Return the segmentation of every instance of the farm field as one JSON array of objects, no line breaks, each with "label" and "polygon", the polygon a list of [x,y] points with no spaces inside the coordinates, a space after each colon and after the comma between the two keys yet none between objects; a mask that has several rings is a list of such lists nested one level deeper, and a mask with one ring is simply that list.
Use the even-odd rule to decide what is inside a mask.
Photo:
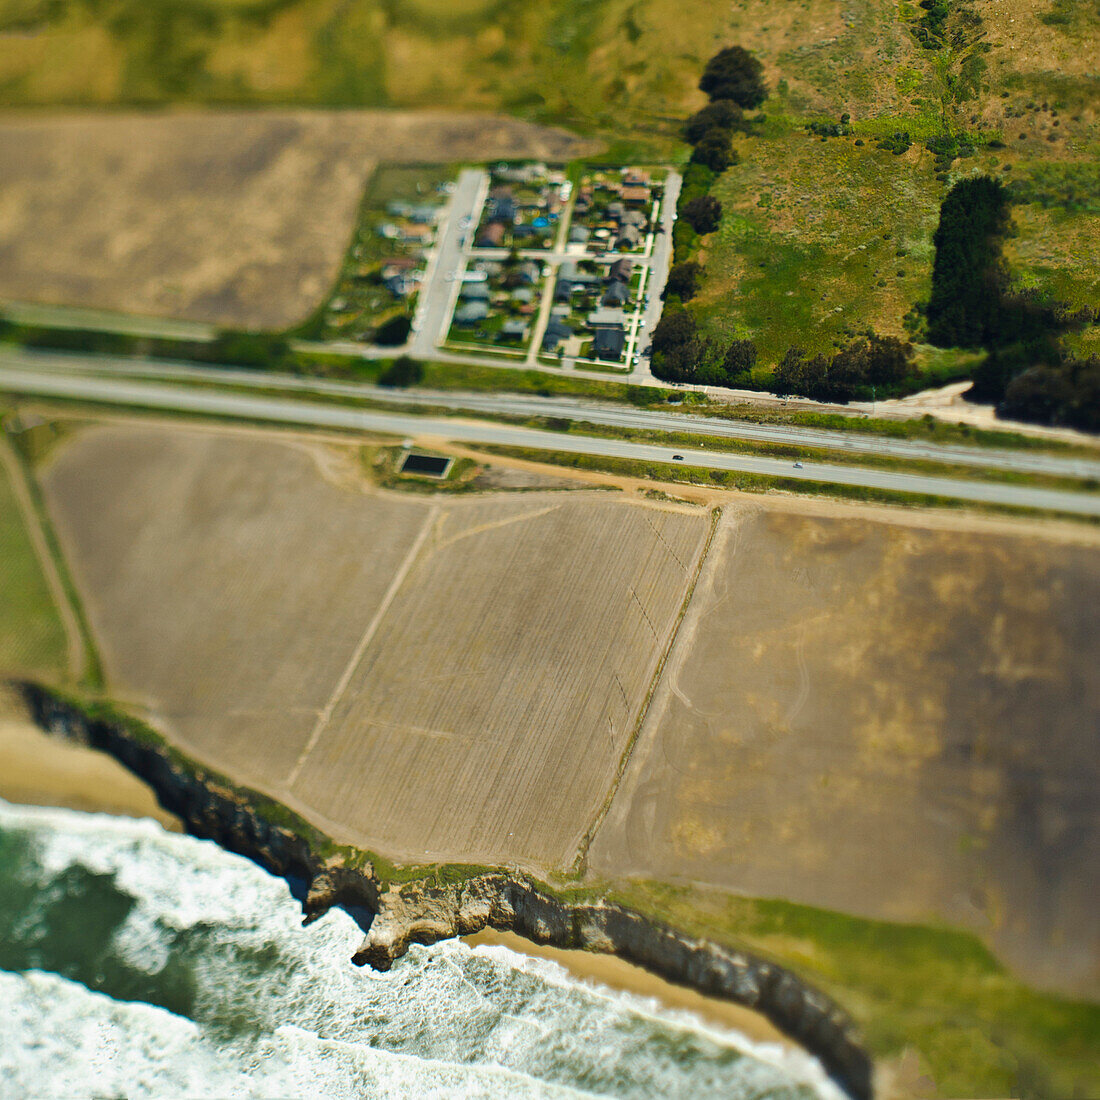
[{"label": "farm field", "polygon": [[325,453],[212,433],[97,426],[60,447],[40,475],[57,530],[100,646],[109,685],[119,698],[135,704],[198,755],[248,781],[271,787],[290,771],[316,717],[425,520],[427,505],[405,497],[377,498],[366,508],[354,468],[328,467],[329,481],[316,465]]},{"label": "farm field", "polygon": [[59,445],[41,473],[52,515],[97,637],[111,693],[201,759],[298,807],[336,836],[414,863],[436,858],[567,866],[608,791],[695,572],[711,521],[703,508],[620,499],[590,492],[430,496],[380,492],[365,481],[356,448],[182,428],[96,426]]},{"label": "farm field", "polygon": [[560,132],[497,116],[431,113],[278,111],[255,113],[178,113],[167,115],[113,115],[9,116],[0,120],[0,298],[182,318],[235,327],[280,329],[301,322],[329,293],[344,259],[366,183],[378,161],[448,162],[497,156],[567,158],[591,146]]},{"label": "farm field", "polygon": [[1100,692],[1094,674],[1100,652],[1094,612],[1100,595],[1100,543],[1089,531],[1064,541],[958,520],[943,525],[892,513],[763,504],[726,510],[626,774],[588,856],[595,873],[683,883],[708,883],[752,897],[774,897],[879,919],[912,923],[945,922],[974,929],[1024,978],[1071,994],[1095,996],[1100,986],[1100,930],[1095,907],[1100,836],[1090,802],[1097,780]]},{"label": "farm field", "polygon": [[[508,500],[467,498],[432,517],[432,533],[292,789],[297,800],[343,825],[344,831],[402,859],[447,853],[466,861],[566,866],[606,794],[691,580],[709,523],[703,510],[650,506],[573,493]],[[341,807],[338,819],[325,806]]]}]

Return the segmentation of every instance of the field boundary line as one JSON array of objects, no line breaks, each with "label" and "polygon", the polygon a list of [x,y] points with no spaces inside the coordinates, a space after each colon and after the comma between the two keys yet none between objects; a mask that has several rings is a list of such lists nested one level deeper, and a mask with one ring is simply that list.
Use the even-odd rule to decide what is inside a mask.
[{"label": "field boundary line", "polygon": [[326,704],[320,713],[308,740],[286,781],[287,789],[292,788],[299,777],[306,761],[319,739],[340,700],[346,691],[354,674],[427,538],[433,529],[440,509],[439,503],[435,503],[430,508],[416,538],[394,576],[378,608],[364,632]]},{"label": "field boundary line", "polygon": [[82,676],[88,664],[87,651],[78,616],[70,600],[43,528],[43,524],[27,481],[29,475],[6,438],[0,438],[0,461],[7,471],[17,504],[23,515],[24,525],[37,558],[52,599],[57,609],[66,638],[67,658],[70,675],[76,678]]},{"label": "field boundary line", "polygon": [[582,877],[586,871],[588,852],[595,835],[610,810],[648,715],[649,709],[693,599],[698,582],[708,557],[723,514],[723,508],[715,507],[711,512],[708,532],[667,643],[660,656],[638,714],[617,766],[616,772],[606,795],[592,822],[581,838],[572,867],[573,872]]}]

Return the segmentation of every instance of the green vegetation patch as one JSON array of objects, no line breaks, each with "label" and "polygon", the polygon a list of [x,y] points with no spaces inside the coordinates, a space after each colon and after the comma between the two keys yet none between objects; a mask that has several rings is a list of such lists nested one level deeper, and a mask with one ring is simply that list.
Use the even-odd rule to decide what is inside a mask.
[{"label": "green vegetation patch", "polygon": [[[17,498],[5,464],[0,463],[0,670],[9,673],[31,673],[63,676],[67,670],[66,639],[57,608],[43,575],[39,559],[24,523],[23,510]],[[0,438],[0,447],[8,448],[6,440]]]},{"label": "green vegetation patch", "polygon": [[1100,1070],[1094,1053],[1100,1046],[1100,1007],[1033,991],[1010,976],[973,934],[942,928],[904,925],[869,920],[783,901],[740,898],[716,891],[647,882],[616,884],[611,898],[690,932],[762,955],[793,969],[841,1003],[857,1020],[873,1056],[891,1059],[910,1047],[918,1050],[940,1096],[1090,1096],[1100,1090]]},{"label": "green vegetation patch", "polygon": [[897,157],[869,145],[856,146],[854,138],[815,139],[803,131],[786,131],[744,141],[742,162],[719,178],[711,191],[723,206],[722,224],[702,248],[707,276],[693,304],[703,332],[724,338],[749,338],[757,345],[757,381],[766,383],[772,369],[789,347],[799,346],[811,354],[836,350],[863,329],[902,336],[902,318],[928,294],[939,186],[917,156]]}]

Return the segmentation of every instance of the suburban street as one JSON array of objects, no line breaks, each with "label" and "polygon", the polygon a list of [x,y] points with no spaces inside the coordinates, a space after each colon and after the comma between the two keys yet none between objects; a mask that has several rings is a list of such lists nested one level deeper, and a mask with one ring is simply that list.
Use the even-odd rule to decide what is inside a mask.
[{"label": "suburban street", "polygon": [[[457,281],[448,278],[449,274],[462,265],[464,253],[463,241],[476,225],[488,188],[489,176],[484,170],[467,168],[461,171],[432,251],[419,297],[414,328],[407,350],[410,354],[431,358],[435,353],[435,347],[444,338],[459,287]],[[469,217],[470,228],[463,228],[462,222]],[[391,355],[394,349],[385,349]]]},{"label": "suburban street", "polygon": [[262,397],[159,383],[8,368],[3,371],[0,388],[11,393],[84,400],[135,407],[337,429],[377,432],[396,436],[539,449],[672,465],[681,460],[692,467],[757,474],[800,481],[862,487],[1100,517],[1100,495],[945,478],[808,462],[796,469],[790,460],[692,449],[688,455],[668,446],[586,437],[478,421],[360,410],[286,398]]},{"label": "suburban street", "polygon": [[853,454],[938,462],[1027,473],[1100,480],[1100,450],[1096,459],[1019,450],[1008,450],[901,439],[881,435],[736,420],[594,402],[570,397],[386,388],[364,384],[238,369],[103,356],[91,356],[0,347],[0,389],[5,368],[73,374],[94,374],[177,381],[364,399],[375,402],[500,416],[564,418],[594,425],[651,431],[674,432],[832,450]]}]

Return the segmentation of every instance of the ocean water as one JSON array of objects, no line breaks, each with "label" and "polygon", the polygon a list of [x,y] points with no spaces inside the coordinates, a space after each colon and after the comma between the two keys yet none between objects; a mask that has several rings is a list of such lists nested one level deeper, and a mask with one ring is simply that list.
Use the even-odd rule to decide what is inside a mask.
[{"label": "ocean water", "polygon": [[417,1097],[723,1097],[735,1100],[838,1100],[842,1095],[812,1058],[707,1026],[689,1014],[666,1011],[647,999],[576,980],[558,965],[494,946],[471,948],[458,940],[412,950],[385,975],[356,967],[348,960],[363,934],[347,914],[334,910],[306,929],[285,882],[207,842],[165,832],[154,822],[0,803],[0,1097],[321,1097],[330,1098]]}]

